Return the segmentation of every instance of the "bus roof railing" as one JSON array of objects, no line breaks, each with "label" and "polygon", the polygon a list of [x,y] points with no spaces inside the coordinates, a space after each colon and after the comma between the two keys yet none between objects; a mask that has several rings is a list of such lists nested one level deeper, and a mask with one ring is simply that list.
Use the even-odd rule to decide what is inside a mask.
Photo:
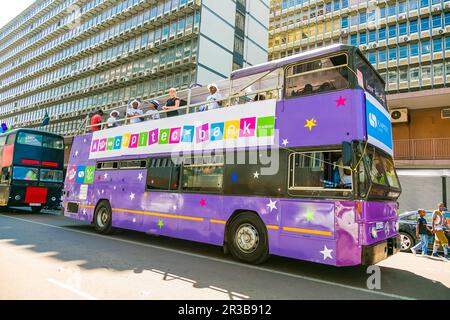
[{"label": "bus roof railing", "polygon": [[[197,111],[197,108],[208,105],[216,103],[220,106],[216,109],[221,109],[239,104],[232,104],[233,100],[250,96],[250,95],[254,96],[269,92],[273,92],[276,91],[278,96],[279,87],[273,87],[275,88],[270,88],[254,91],[250,93],[238,94],[231,96],[215,101],[204,101],[177,108],[178,109],[172,110],[165,110],[159,111],[149,114],[144,114],[132,117],[127,117],[119,119],[114,123],[120,125],[126,125],[128,121],[135,119],[140,119],[144,118],[144,121],[151,120],[155,115],[159,115],[160,117],[166,115],[167,113],[175,111],[182,112],[186,111],[186,114],[197,113],[204,112],[202,111]],[[88,124],[89,119],[89,115],[88,115],[79,130],[77,135],[82,132],[86,133],[91,131],[88,129],[95,127],[101,127],[101,129],[112,129],[108,127],[108,121],[97,124],[92,125]],[[104,111],[105,113],[114,111],[119,108],[115,108]],[[221,106],[218,104],[224,102],[228,102]],[[120,107],[123,108],[128,108],[128,105]]]}]

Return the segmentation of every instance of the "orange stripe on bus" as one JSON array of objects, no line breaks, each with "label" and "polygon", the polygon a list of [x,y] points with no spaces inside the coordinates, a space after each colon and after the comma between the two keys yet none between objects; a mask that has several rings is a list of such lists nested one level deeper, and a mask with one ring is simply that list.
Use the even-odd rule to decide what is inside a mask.
[{"label": "orange stripe on bus", "polygon": [[210,220],[211,223],[222,224],[226,224],[226,221],[220,220]]},{"label": "orange stripe on bus", "polygon": [[280,228],[277,226],[269,225],[265,226],[269,229],[277,230]]},{"label": "orange stripe on bus", "polygon": [[291,232],[302,233],[319,235],[332,236],[332,232],[313,230],[307,229],[291,228],[287,227],[283,227],[283,230]]},{"label": "orange stripe on bus", "polygon": [[118,212],[116,211],[127,213],[129,213],[141,215],[146,215],[151,216],[168,218],[184,220],[197,221],[204,221],[204,219],[202,218],[193,217],[185,216],[181,216],[170,214],[157,213],[141,211],[131,210],[125,209],[113,208],[112,210]]}]

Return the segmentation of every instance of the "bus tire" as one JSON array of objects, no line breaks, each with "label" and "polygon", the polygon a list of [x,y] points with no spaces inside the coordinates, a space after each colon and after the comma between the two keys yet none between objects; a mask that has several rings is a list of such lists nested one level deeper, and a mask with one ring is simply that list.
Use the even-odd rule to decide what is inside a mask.
[{"label": "bus tire", "polygon": [[268,241],[267,228],[256,214],[248,212],[243,212],[237,216],[231,221],[227,233],[228,231],[227,240],[228,238],[227,247],[233,256],[237,259],[250,264],[260,264],[267,260],[269,256]]},{"label": "bus tire", "polygon": [[98,233],[106,235],[111,234],[113,233],[112,220],[112,211],[109,202],[105,201],[101,201],[97,206],[94,215],[94,225],[95,229]]}]

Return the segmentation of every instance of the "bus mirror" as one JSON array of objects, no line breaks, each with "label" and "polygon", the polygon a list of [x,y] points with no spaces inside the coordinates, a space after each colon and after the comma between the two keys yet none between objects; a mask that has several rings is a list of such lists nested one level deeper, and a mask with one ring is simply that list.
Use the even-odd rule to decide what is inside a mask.
[{"label": "bus mirror", "polygon": [[346,166],[351,166],[352,160],[352,144],[348,142],[344,142],[342,145],[342,157],[343,165]]}]

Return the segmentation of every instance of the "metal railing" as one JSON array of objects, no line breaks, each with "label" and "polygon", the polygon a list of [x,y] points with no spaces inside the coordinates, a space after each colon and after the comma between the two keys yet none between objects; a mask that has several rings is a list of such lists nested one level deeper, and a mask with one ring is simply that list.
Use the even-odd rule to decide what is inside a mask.
[{"label": "metal railing", "polygon": [[[146,114],[130,117],[121,118],[116,121],[117,126],[120,126],[130,124],[130,120],[135,119],[140,119],[144,121],[153,120],[155,115],[159,115],[161,119],[167,117],[167,113],[174,111],[178,111],[179,115],[201,112],[205,112],[199,110],[199,107],[210,105],[215,102],[209,101],[205,101],[189,104],[190,97],[188,97],[188,105],[180,107],[174,110],[164,110],[158,111],[152,114]],[[247,98],[246,102],[254,101],[248,97],[263,94],[264,94],[267,99],[279,99],[279,87],[276,88],[272,88],[254,91],[250,93],[244,92],[228,96],[216,101],[219,105],[218,109],[239,105],[241,99]],[[90,131],[91,128],[96,127],[100,127],[100,130],[109,129],[108,122],[103,122],[95,125],[91,125],[89,116],[87,116],[77,131],[75,135],[84,134]],[[115,110],[120,112],[125,110],[130,106],[124,105],[119,108],[110,109],[103,112],[106,113]]]},{"label": "metal railing", "polygon": [[432,138],[430,139],[414,139],[394,140],[394,150],[395,158],[399,160],[445,160],[450,159],[450,138]]}]

